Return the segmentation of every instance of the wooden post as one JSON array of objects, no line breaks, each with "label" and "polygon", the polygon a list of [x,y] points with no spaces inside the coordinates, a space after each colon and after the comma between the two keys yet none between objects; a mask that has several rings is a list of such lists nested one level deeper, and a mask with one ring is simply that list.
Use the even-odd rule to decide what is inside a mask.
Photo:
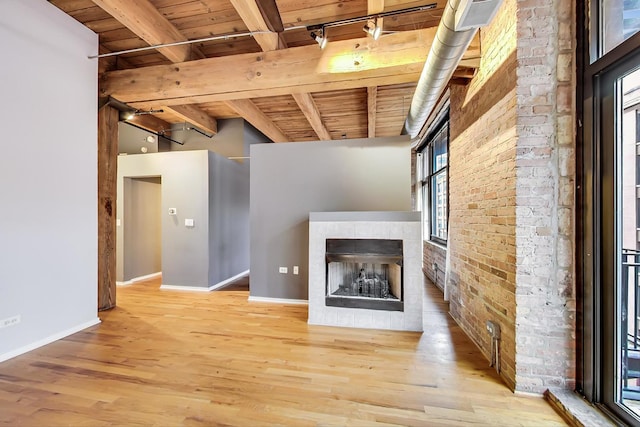
[{"label": "wooden post", "polygon": [[98,112],[98,311],[107,310],[115,307],[116,303],[116,203],[117,181],[118,131],[119,110],[105,104]]}]

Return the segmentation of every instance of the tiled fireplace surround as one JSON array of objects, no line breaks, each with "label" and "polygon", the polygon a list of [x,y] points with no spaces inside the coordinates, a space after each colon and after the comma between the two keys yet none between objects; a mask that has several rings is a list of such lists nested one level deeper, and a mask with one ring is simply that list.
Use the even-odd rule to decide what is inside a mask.
[{"label": "tiled fireplace surround", "polygon": [[[421,266],[422,258],[421,220],[419,212],[311,212],[309,219],[309,324],[333,326],[414,331],[423,331],[422,317],[423,283]],[[326,239],[399,239],[403,241],[404,287],[404,311],[391,311],[325,306],[326,288],[326,267],[325,263]]]}]

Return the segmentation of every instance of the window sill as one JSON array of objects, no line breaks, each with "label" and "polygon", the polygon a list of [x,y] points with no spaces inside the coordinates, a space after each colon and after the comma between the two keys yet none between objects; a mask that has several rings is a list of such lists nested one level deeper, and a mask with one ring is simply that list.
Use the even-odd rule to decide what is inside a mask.
[{"label": "window sill", "polygon": [[546,398],[554,409],[572,426],[581,427],[588,427],[615,426],[617,425],[578,394],[573,391],[561,389],[549,389],[544,394]]}]

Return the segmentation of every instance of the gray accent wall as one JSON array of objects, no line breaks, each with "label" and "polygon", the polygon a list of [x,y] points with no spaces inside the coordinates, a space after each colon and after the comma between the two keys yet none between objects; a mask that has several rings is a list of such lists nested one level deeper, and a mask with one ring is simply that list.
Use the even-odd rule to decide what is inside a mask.
[{"label": "gray accent wall", "polygon": [[211,235],[209,250],[210,256],[209,284],[219,283],[249,269],[249,166],[235,161],[231,161],[210,152],[209,157],[209,170],[215,172],[209,174],[209,227]]},{"label": "gray accent wall", "polygon": [[249,156],[249,145],[256,143],[270,142],[269,140],[252,126],[239,117],[235,119],[230,119],[218,120],[218,133],[210,138],[199,133],[194,130],[186,130],[186,124],[178,124],[173,126],[170,136],[173,140],[178,141],[183,143],[183,145],[170,141],[164,138],[160,138],[159,147],[159,151],[163,152],[168,151],[208,150],[216,153],[224,157],[244,157]]},{"label": "gray accent wall", "polygon": [[128,255],[124,258],[123,277],[125,281],[160,272],[162,264],[161,258],[162,248],[161,236],[162,236],[161,177],[150,177],[148,178],[124,178],[123,217],[128,219],[128,226],[123,229],[123,244],[124,252]]},{"label": "gray accent wall", "polygon": [[[260,144],[251,146],[250,205],[251,239],[251,278],[250,297],[303,300],[308,297],[308,224],[310,212],[345,211],[411,211],[410,141],[407,136],[388,138],[274,144]],[[279,267],[287,267],[288,274],[279,274]],[[293,266],[299,266],[299,275],[292,275]]]},{"label": "gray accent wall", "polygon": [[[248,234],[248,217],[237,214],[238,206],[244,205],[248,210],[248,166],[226,159],[206,150],[118,156],[118,193],[117,214],[120,225],[117,229],[117,281],[124,281],[124,260],[128,255],[123,243],[126,228],[135,225],[135,221],[125,215],[127,211],[124,184],[126,178],[138,178],[161,177],[161,198],[160,217],[162,232],[162,285],[202,288],[208,288],[249,269],[249,252],[246,246],[230,240],[235,237],[220,231],[217,223],[211,223],[215,219],[226,219],[220,226],[235,231],[237,235]],[[221,203],[230,198],[230,192],[237,192],[237,199],[232,199],[233,203]],[[186,218],[194,221],[194,227],[186,226]],[[176,209],[176,215],[170,215],[169,209]],[[232,264],[227,259],[234,259]]]},{"label": "gray accent wall", "polygon": [[0,34],[2,57],[0,68],[0,92],[3,104],[2,154],[0,158],[0,321],[15,319],[14,325],[0,328],[0,362],[73,333],[99,322],[97,314],[97,61],[87,57],[98,53],[98,36],[48,2],[39,0],[15,1],[0,1]]}]

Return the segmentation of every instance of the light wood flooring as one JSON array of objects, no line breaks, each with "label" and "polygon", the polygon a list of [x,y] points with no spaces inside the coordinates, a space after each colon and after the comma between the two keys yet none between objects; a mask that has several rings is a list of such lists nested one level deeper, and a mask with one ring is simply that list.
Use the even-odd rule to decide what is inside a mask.
[{"label": "light wood flooring", "polygon": [[310,326],[306,324],[307,306],[248,302],[248,278],[215,293],[195,293],[159,290],[159,278],[118,289],[117,308],[100,314],[103,323],[29,353],[0,364],[0,425],[17,426],[211,426],[222,425],[255,426],[329,426],[553,426],[566,425],[543,398],[515,396],[501,381],[480,352],[447,315],[440,291],[428,284],[425,312],[425,333],[420,333]]}]

